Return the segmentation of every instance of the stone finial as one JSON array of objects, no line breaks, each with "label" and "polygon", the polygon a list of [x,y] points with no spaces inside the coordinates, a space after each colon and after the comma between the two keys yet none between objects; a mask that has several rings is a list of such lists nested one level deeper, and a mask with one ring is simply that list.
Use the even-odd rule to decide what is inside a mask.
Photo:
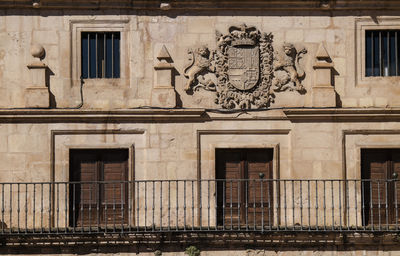
[{"label": "stone finial", "polygon": [[157,59],[161,62],[167,62],[172,60],[172,59],[166,47],[165,46],[164,44],[163,46],[158,54]]},{"label": "stone finial", "polygon": [[332,61],[328,52],[322,43],[321,43],[316,53],[315,58],[315,62],[313,66],[315,73],[315,79],[312,91],[313,97],[313,107],[336,107],[336,93],[333,86],[332,79],[333,65]]},{"label": "stone finial", "polygon": [[25,106],[31,108],[48,108],[50,105],[49,89],[47,84],[48,68],[46,64],[41,61],[45,54],[45,50],[42,45],[37,44],[33,44],[31,47],[30,52],[33,57],[38,59],[27,65],[32,78],[31,83],[26,89],[25,98]]},{"label": "stone finial", "polygon": [[316,56],[317,60],[330,60],[330,56],[329,55],[323,44],[321,43],[319,46],[319,47],[317,51]]},{"label": "stone finial", "polygon": [[151,106],[161,107],[172,108],[176,106],[176,93],[174,87],[173,81],[173,77],[174,67],[172,63],[172,58],[164,44],[157,56],[157,58],[159,61],[154,67],[156,73],[156,77],[155,82],[153,87],[153,91],[151,101]]},{"label": "stone finial", "polygon": [[45,53],[45,50],[42,45],[38,44],[33,44],[31,47],[30,52],[33,57],[41,59],[41,57],[42,59]]},{"label": "stone finial", "polygon": [[333,64],[330,56],[328,52],[324,46],[321,42],[316,53],[315,58],[315,62],[313,66],[314,69],[319,69],[317,68],[324,69],[329,69],[333,67]]}]

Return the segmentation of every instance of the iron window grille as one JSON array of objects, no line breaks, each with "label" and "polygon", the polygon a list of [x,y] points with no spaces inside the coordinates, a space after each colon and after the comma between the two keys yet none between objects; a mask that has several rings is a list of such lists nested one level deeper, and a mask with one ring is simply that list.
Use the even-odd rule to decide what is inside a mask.
[{"label": "iron window grille", "polygon": [[81,72],[82,78],[120,78],[120,32],[81,32]]},{"label": "iron window grille", "polygon": [[399,54],[400,41],[399,43],[400,30],[365,30],[365,54],[366,76],[369,77],[375,77],[398,76],[400,73]]}]

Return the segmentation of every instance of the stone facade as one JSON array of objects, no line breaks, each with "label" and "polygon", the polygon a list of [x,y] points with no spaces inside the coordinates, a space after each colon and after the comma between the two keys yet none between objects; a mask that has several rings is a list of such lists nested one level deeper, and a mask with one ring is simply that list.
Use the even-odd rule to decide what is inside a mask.
[{"label": "stone facade", "polygon": [[[93,10],[93,1],[80,1],[74,6],[68,1],[34,1],[9,1],[0,5],[0,182],[68,182],[70,178],[70,149],[96,149],[129,148],[129,181],[141,180],[216,179],[216,148],[273,148],[273,179],[361,179],[361,150],[371,148],[400,148],[400,100],[399,77],[365,77],[365,29],[400,29],[400,1],[384,1],[374,4],[367,1],[356,6],[350,1],[295,1],[284,8],[276,1],[254,1],[254,6],[244,7],[233,0],[231,9],[225,9],[214,1],[205,1],[204,8],[190,9],[192,1],[138,1],[138,6],[130,7],[130,1],[122,1],[118,4],[99,1]],[[121,35],[121,65],[120,78],[106,79],[81,79],[81,31],[119,31]],[[203,247],[202,255],[399,255],[400,247],[396,240],[387,247],[383,244],[375,249],[354,248],[343,242],[340,247],[309,249],[298,252],[302,247],[253,248],[251,243],[234,250],[228,246],[212,250]],[[187,212],[188,216],[179,215],[173,225],[192,220],[192,214],[207,216],[207,204],[196,201],[196,206]],[[236,74],[231,60],[241,54],[246,55],[251,63]],[[357,187],[349,196],[349,204],[358,205],[362,192]],[[61,213],[60,226],[66,225],[67,217],[61,214],[69,206],[62,202],[57,206]],[[350,213],[346,224],[355,225],[361,221],[361,216]],[[161,255],[184,255],[183,248],[170,249]],[[202,219],[204,225],[217,223],[216,216]],[[189,192],[183,200],[191,206],[194,195]],[[1,221],[6,222],[16,217],[4,212]],[[275,222],[283,222],[284,216],[275,213]],[[14,192],[5,192],[5,198],[19,196]],[[26,226],[33,227],[40,224],[29,219]],[[44,208],[45,219],[49,217],[50,208]],[[301,217],[295,216],[290,222],[295,225]],[[155,255],[142,249],[139,255]],[[339,184],[331,194],[342,192]],[[244,70],[257,72],[254,76],[245,74]],[[12,208],[17,209],[16,201],[10,200]],[[22,212],[20,216],[30,216],[35,213]],[[119,255],[133,255],[137,252],[124,252]],[[236,87],[233,80],[235,75],[239,81]],[[165,217],[161,211],[154,218]],[[313,221],[307,220],[307,225],[316,225]],[[237,53],[229,52],[237,45]],[[54,2],[64,2],[58,8]],[[335,215],[337,221],[343,217]],[[139,223],[147,224],[143,218]]]}]

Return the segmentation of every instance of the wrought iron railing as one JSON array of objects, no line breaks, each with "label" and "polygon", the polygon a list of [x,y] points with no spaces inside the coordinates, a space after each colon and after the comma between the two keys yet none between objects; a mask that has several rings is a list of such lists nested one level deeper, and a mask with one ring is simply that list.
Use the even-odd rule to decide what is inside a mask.
[{"label": "wrought iron railing", "polygon": [[134,233],[159,232],[227,232],[234,231],[263,232],[275,231],[370,232],[378,231],[395,232],[399,231],[399,187],[398,180],[298,180],[240,179],[238,180],[162,180],[99,182],[48,182],[26,183],[0,183],[0,235],[55,234]]}]

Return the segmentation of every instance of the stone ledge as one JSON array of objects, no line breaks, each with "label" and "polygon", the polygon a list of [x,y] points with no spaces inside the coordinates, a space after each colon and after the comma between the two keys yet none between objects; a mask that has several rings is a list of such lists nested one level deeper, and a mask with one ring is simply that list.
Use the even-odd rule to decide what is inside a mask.
[{"label": "stone ledge", "polygon": [[155,109],[114,110],[110,111],[100,110],[60,109],[0,109],[0,123],[58,123],[62,122],[79,123],[108,123],[117,122],[121,123],[138,122],[198,122],[231,120],[252,121],[279,120],[300,121],[304,122],[308,121],[349,122],[359,122],[396,121],[400,120],[400,108],[364,108],[360,109],[350,108],[314,108],[270,109],[250,111],[217,112],[205,109]]},{"label": "stone ledge", "polygon": [[283,110],[289,120],[294,121],[317,121],[340,122],[346,122],[344,121],[353,122],[351,121],[357,122],[361,121],[366,122],[391,121],[396,121],[400,120],[400,109],[398,108],[394,109],[390,108],[356,109],[352,108],[347,109],[343,108],[322,108],[320,109],[291,109]]},{"label": "stone ledge", "polygon": [[203,109],[192,109],[188,110],[176,109],[146,109],[124,110],[105,111],[99,110],[76,110],[72,109],[68,110],[55,109],[49,110],[33,110],[19,109],[1,110],[0,108],[0,123],[57,123],[61,122],[82,123],[110,123],[117,122],[121,123],[138,122],[203,122],[208,119]]},{"label": "stone ledge", "polygon": [[[346,0],[331,0],[326,3],[322,4],[320,0],[312,0],[306,1],[302,0],[292,1],[272,0],[268,1],[262,0],[252,0],[250,5],[247,1],[233,0],[203,0],[199,1],[193,0],[176,0],[174,1],[164,1],[171,3],[171,11],[179,9],[207,10],[211,9],[232,10],[257,10],[261,9],[276,10],[366,10],[389,10],[400,9],[400,1],[396,0],[383,0],[379,1],[365,0],[356,1]],[[122,0],[118,1],[100,0],[95,1],[89,0],[41,0],[38,8],[49,9],[108,9],[112,8],[119,9],[159,9],[162,1],[158,0]],[[1,1],[0,8],[33,8],[32,1],[22,0],[16,0],[12,1]]]}]

